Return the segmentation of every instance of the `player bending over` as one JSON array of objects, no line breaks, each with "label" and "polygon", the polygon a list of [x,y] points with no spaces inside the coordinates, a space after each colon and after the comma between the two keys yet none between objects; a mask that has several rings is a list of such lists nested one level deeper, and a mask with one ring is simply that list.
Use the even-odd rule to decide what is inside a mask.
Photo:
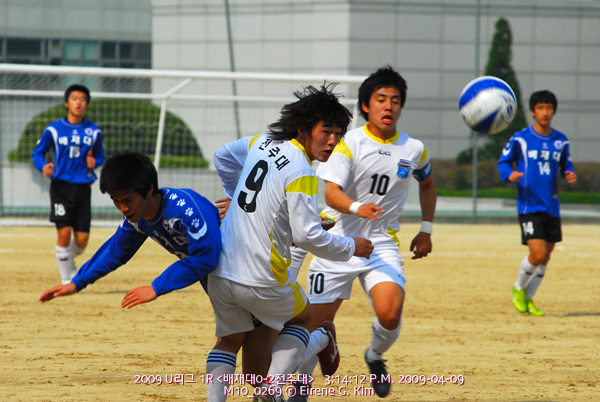
[{"label": "player bending over", "polygon": [[57,297],[70,295],[80,291],[90,284],[128,262],[149,237],[180,259],[171,265],[148,286],[139,287],[127,292],[120,307],[127,308],[154,300],[159,296],[191,285],[199,281],[205,286],[206,276],[216,268],[221,250],[220,219],[217,208],[204,197],[190,189],[159,188],[156,170],[148,156],[134,152],[122,152],[108,158],[101,172],[100,189],[102,193],[108,193],[116,206],[124,214],[124,219],[114,235],[81,267],[70,283],[48,289],[39,298],[42,303]]}]

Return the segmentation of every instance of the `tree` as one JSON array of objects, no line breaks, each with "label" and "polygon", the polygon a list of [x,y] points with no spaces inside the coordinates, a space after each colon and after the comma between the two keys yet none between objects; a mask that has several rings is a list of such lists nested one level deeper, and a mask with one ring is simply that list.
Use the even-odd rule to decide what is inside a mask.
[{"label": "tree", "polygon": [[[521,90],[514,71],[511,66],[512,56],[511,50],[512,42],[512,35],[508,21],[501,17],[496,23],[496,31],[493,38],[488,58],[488,62],[485,69],[485,75],[489,75],[497,77],[503,80],[513,89],[517,102],[517,110],[516,115],[512,123],[505,129],[499,133],[492,135],[477,134],[486,139],[485,144],[478,149],[478,160],[485,160],[498,159],[503,148],[513,134],[527,126],[523,105],[521,101]],[[457,164],[471,164],[473,156],[473,149],[471,148],[460,153],[457,158]]]},{"label": "tree", "polygon": [[[160,109],[151,103],[135,100],[97,99],[90,103],[85,117],[98,125],[102,131],[104,140],[105,152],[107,156],[122,150],[132,150],[147,154],[153,159],[156,145]],[[200,148],[189,127],[177,116],[167,111],[165,122],[164,136],[161,154],[161,167],[207,167],[208,163],[204,157]],[[9,160],[13,162],[29,162],[36,143],[47,125],[66,115],[64,104],[60,104],[35,116],[27,125],[21,135],[17,149],[10,151]],[[47,153],[47,158],[51,158],[51,153]]]}]

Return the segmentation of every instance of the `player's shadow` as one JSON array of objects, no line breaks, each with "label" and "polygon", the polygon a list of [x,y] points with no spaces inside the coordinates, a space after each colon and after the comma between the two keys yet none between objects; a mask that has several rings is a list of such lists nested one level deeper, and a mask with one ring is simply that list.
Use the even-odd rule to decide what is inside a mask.
[{"label": "player's shadow", "polygon": [[564,317],[568,317],[587,316],[600,316],[600,312],[569,312],[571,313],[557,314],[549,314],[549,316]]}]

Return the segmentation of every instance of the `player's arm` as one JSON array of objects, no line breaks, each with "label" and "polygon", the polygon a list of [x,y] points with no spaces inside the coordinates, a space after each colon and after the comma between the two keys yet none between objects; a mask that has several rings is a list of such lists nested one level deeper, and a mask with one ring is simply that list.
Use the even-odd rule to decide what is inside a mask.
[{"label": "player's arm", "polygon": [[410,247],[410,251],[414,253],[412,259],[417,259],[425,257],[432,252],[431,229],[434,218],[437,199],[436,187],[433,172],[427,178],[422,181],[419,181],[419,198],[423,223],[419,232],[412,241]]},{"label": "player's arm", "polygon": [[497,163],[497,168],[501,179],[505,182],[515,182],[519,180],[525,173],[513,170],[513,164],[518,158],[520,154],[520,145],[519,141],[515,140],[515,135],[509,141],[503,150],[501,155]]},{"label": "player's arm", "polygon": [[361,238],[351,239],[346,237],[329,234],[321,225],[321,219],[317,212],[317,178],[313,176],[304,176],[293,181],[286,190],[289,210],[294,212],[289,214],[290,224],[295,245],[306,250],[319,257],[339,261],[348,261],[353,255],[361,257],[369,258],[373,250],[373,246],[369,240]]},{"label": "player's arm", "polygon": [[32,152],[32,160],[37,170],[43,173],[45,177],[51,177],[53,173],[53,163],[47,163],[45,160],[45,155],[49,148],[50,149],[53,143],[52,137],[48,129],[44,131],[44,132],[38,141]]},{"label": "player's arm", "polygon": [[152,287],[157,297],[173,291],[187,287],[197,282],[202,282],[218,265],[222,245],[220,231],[220,220],[218,211],[213,205],[200,207],[196,206],[191,214],[183,213],[179,222],[181,226],[177,230],[185,233],[188,241],[188,257],[179,260],[170,265],[165,271],[152,282]]},{"label": "player's arm", "polygon": [[325,197],[327,205],[335,209],[340,212],[349,214],[355,212],[358,216],[372,220],[381,219],[378,213],[381,214],[385,212],[381,207],[374,203],[362,204],[352,199],[343,192],[343,188],[334,182],[326,181]]},{"label": "player's arm", "polygon": [[70,295],[80,291],[100,278],[115,270],[119,267],[127,262],[137,251],[141,246],[147,237],[132,228],[124,221],[115,234],[100,247],[92,257],[80,268],[70,284],[53,287],[45,291],[40,297],[40,302],[47,302],[57,297]]},{"label": "player's arm", "polygon": [[561,155],[560,164],[561,173],[566,180],[570,184],[576,184],[577,180],[577,176],[574,171],[574,166],[571,160],[570,153],[570,142],[566,141]]},{"label": "player's arm", "polygon": [[105,156],[103,144],[103,138],[101,133],[99,129],[95,131],[95,136],[91,151],[87,154],[87,165],[89,169],[94,169],[102,165],[105,160]]},{"label": "player's arm", "polygon": [[250,148],[255,140],[258,136],[253,137],[246,137],[230,143],[225,144],[216,151],[213,158],[213,162],[221,179],[227,198],[232,198],[246,159]]}]

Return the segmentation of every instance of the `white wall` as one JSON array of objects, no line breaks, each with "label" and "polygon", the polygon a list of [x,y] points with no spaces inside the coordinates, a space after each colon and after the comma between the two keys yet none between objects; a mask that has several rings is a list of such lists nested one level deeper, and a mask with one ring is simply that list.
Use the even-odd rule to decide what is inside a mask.
[{"label": "white wall", "polygon": [[[398,128],[424,141],[436,158],[452,158],[470,145],[469,133],[458,115],[458,96],[464,85],[475,76],[475,0],[420,1],[384,0],[375,1],[245,0],[229,0],[236,71],[245,71],[367,75],[381,65],[391,64],[407,79],[409,96]],[[513,67],[520,85],[526,113],[529,95],[535,90],[548,89],[556,93],[560,104],[553,125],[568,135],[572,143],[572,156],[575,161],[600,161],[600,138],[596,134],[600,119],[600,2],[570,0],[481,0],[480,73],[484,71],[497,19],[504,16],[509,22],[513,37]],[[230,70],[224,1],[152,0],[153,68],[170,69]],[[256,113],[241,114],[243,135],[250,135],[263,130],[277,115],[277,109],[273,107],[256,120]],[[176,110],[191,126],[202,145],[203,125],[214,116],[209,112],[180,110]],[[263,85],[240,84],[237,93],[258,91],[264,95],[287,96],[301,85],[287,87]],[[222,82],[205,85],[207,90],[223,94],[231,94],[231,84]],[[233,118],[213,123],[226,133],[235,133]],[[352,98],[356,97],[356,87],[342,88]],[[215,145],[211,142],[203,146],[208,155]],[[163,90],[159,84],[154,89]]]}]

